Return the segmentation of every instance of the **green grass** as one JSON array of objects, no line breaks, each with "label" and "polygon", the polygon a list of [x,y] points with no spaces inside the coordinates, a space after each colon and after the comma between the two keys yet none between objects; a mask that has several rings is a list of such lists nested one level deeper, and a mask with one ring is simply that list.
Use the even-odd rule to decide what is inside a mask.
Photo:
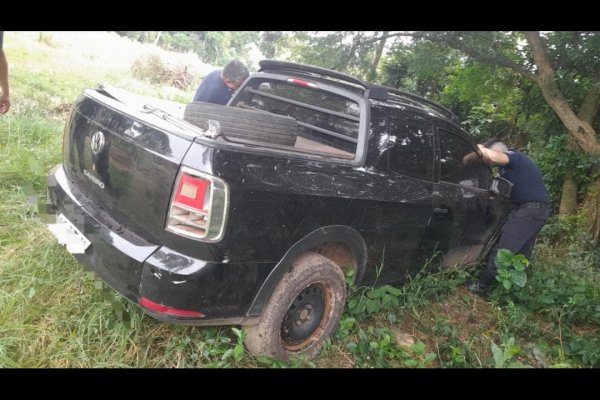
[{"label": "green grass", "polygon": [[[435,274],[423,273],[404,286],[375,291],[371,288],[353,288],[340,328],[314,361],[299,359],[286,362],[254,357],[242,351],[239,327],[183,327],[158,322],[94,279],[51,236],[36,212],[34,193],[43,196],[46,172],[61,160],[62,133],[69,106],[83,89],[104,81],[144,94],[175,99],[189,98],[191,94],[154,86],[131,78],[128,64],[109,63],[91,49],[76,49],[59,34],[9,33],[5,33],[5,47],[10,67],[12,110],[0,118],[0,367],[411,367],[491,367],[503,365],[587,367],[600,365],[599,251],[585,247],[575,223],[554,221],[548,225],[537,248],[538,257],[524,289],[509,293],[498,291],[485,301],[457,287],[470,272],[461,270],[447,271]],[[105,34],[108,43],[115,35]]]}]

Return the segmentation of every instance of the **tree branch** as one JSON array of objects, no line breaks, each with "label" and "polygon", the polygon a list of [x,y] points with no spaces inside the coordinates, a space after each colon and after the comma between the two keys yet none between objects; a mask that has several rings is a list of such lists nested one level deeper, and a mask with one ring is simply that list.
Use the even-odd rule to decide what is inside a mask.
[{"label": "tree branch", "polygon": [[353,38],[353,42],[352,46],[346,55],[346,57],[342,59],[334,69],[343,71],[344,70],[345,70],[347,66],[350,61],[354,56],[354,54],[359,46],[363,43],[361,39],[362,39],[362,35],[363,34],[359,33]]},{"label": "tree branch", "polygon": [[364,44],[368,44],[392,37],[399,36],[414,37],[418,37],[419,34],[414,32],[404,32],[400,31],[402,32],[396,32],[387,34],[383,34],[382,36],[367,40],[362,43]]},{"label": "tree branch", "polygon": [[592,77],[591,87],[586,94],[582,103],[579,109],[578,116],[581,119],[589,123],[589,124],[593,124],[600,107],[600,67],[594,73]]},{"label": "tree branch", "polygon": [[547,103],[551,106],[572,136],[582,149],[589,154],[600,154],[600,146],[596,138],[596,133],[591,124],[577,116],[571,106],[565,99],[554,78],[554,72],[552,66],[538,32],[523,32],[529,44],[532,51],[534,62],[537,68],[537,82]]},{"label": "tree branch", "polygon": [[382,38],[380,42],[377,46],[375,54],[370,68],[368,76],[368,80],[370,81],[374,80],[377,74],[377,68],[384,50],[385,44],[388,38],[384,38],[388,33],[390,31],[384,31]]},{"label": "tree branch", "polygon": [[548,83],[554,80],[554,72],[550,61],[547,55],[543,44],[537,31],[523,31],[522,33],[524,34],[531,48],[535,64],[538,69],[537,77],[544,82]]},{"label": "tree branch", "polygon": [[537,83],[538,81],[538,76],[510,59],[509,58],[497,53],[492,55],[486,54],[477,49],[451,37],[446,37],[437,39],[427,36],[425,38],[432,41],[438,41],[447,45],[457,50],[459,50],[476,59],[483,62],[507,67],[529,79]]},{"label": "tree branch", "polygon": [[413,32],[401,31],[382,35],[382,36],[364,41],[364,44],[370,43],[396,36],[402,36],[418,38],[422,38],[431,41],[445,44],[452,48],[459,50],[474,58],[487,63],[500,65],[509,68],[531,80],[537,82],[537,76],[525,68],[506,57],[499,54],[492,55],[488,55],[455,39],[447,37],[436,37],[419,32]]}]

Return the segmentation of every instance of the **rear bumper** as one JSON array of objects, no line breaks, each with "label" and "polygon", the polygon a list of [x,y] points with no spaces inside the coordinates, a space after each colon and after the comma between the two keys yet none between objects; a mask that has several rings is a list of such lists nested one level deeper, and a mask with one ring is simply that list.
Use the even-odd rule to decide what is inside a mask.
[{"label": "rear bumper", "polygon": [[250,324],[257,322],[255,316],[248,316],[247,312],[258,290],[275,264],[269,263],[213,263],[189,257],[157,244],[150,243],[122,226],[84,195],[67,176],[62,164],[51,170],[48,176],[48,200],[56,208],[57,212],[63,214],[91,243],[84,253],[73,255],[114,289],[138,305],[142,297],[157,303],[176,308],[201,312],[205,317],[181,317],[163,314],[141,307],[145,312],[158,319],[167,322],[199,325]]},{"label": "rear bumper", "polygon": [[132,301],[137,303],[139,296],[139,283],[144,261],[159,247],[148,242],[128,232],[124,235],[115,233],[113,229],[125,233],[119,225],[107,215],[100,216],[99,212],[92,214],[92,210],[97,208],[68,178],[61,164],[49,172],[48,179],[48,199],[51,204],[82,232],[91,243],[84,254],[74,254],[76,258],[94,272],[111,287]]}]

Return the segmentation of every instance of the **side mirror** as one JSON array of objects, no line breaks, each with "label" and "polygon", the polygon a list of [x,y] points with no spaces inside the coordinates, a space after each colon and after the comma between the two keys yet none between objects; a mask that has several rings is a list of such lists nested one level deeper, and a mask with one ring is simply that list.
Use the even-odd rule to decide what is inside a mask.
[{"label": "side mirror", "polygon": [[499,177],[495,177],[492,182],[490,189],[490,193],[491,192],[498,195],[509,197],[510,196],[513,184],[506,179]]}]

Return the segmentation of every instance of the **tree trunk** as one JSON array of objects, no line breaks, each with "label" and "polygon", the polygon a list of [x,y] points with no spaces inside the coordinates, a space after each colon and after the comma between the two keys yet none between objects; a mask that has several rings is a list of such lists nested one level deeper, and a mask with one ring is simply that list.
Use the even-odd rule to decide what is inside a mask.
[{"label": "tree trunk", "polygon": [[[561,194],[561,200],[559,210],[559,214],[563,216],[575,214],[578,205],[577,200],[578,185],[570,171],[566,170],[563,179]],[[569,151],[578,151],[579,148],[573,137],[569,135],[567,140],[566,149]]]},{"label": "tree trunk", "polygon": [[353,38],[353,43],[351,48],[344,59],[334,68],[332,69],[340,71],[345,71],[349,62],[354,56],[354,54],[359,46],[362,36],[359,32],[359,34]]},{"label": "tree trunk", "polygon": [[[552,66],[542,43],[538,32],[524,32],[532,51],[534,61],[538,69],[535,80],[539,86],[546,101],[555,112],[568,131],[571,136],[584,151],[593,158],[600,156],[600,144],[592,124],[576,114],[563,96],[557,84]],[[598,174],[600,167],[595,167],[592,175],[597,177],[591,185],[584,204],[584,208],[588,223],[588,230],[591,235],[595,246],[600,242],[600,179]],[[583,116],[589,118],[595,116],[594,109],[599,104],[595,102],[595,106],[590,106],[590,113],[586,110]],[[585,97],[588,103],[595,97],[590,95]]]},{"label": "tree trunk", "polygon": [[577,117],[566,100],[555,91],[555,82],[549,83],[540,83],[540,88],[545,99],[569,131],[571,136],[585,152],[592,155],[596,154],[600,154],[600,146],[596,139],[596,132],[590,124]]},{"label": "tree trunk", "polygon": [[383,31],[383,38],[378,45],[376,51],[367,79],[370,83],[376,78],[377,72],[377,68],[381,58],[385,45],[389,31]]},{"label": "tree trunk", "polygon": [[[600,145],[596,139],[596,135],[595,131],[590,124],[577,117],[563,97],[557,94],[555,90],[550,86],[555,86],[555,83],[547,85],[540,83],[543,96],[556,113],[563,123],[568,129],[571,136],[584,151],[593,158],[600,156]],[[593,245],[598,245],[600,241],[600,178],[597,178],[590,186],[590,190],[584,202],[584,211],[586,215],[588,232],[593,236]],[[596,168],[596,175],[592,172],[592,176],[600,176],[600,171]]]},{"label": "tree trunk", "polygon": [[162,31],[159,31],[157,35],[153,45],[156,46],[158,45],[159,40],[162,33]]},{"label": "tree trunk", "polygon": [[539,86],[546,101],[555,112],[568,131],[571,136],[584,151],[592,156],[596,155],[600,155],[600,145],[596,138],[596,132],[590,123],[576,115],[571,106],[563,96],[558,86],[550,60],[540,39],[539,32],[524,32],[532,51],[534,61],[538,71],[534,80]]},{"label": "tree trunk", "polygon": [[[534,81],[539,87],[545,100],[557,115],[570,135],[582,150],[592,158],[598,160],[600,156],[600,143],[597,138],[597,134],[593,127],[593,122],[600,106],[600,69],[596,69],[591,78],[591,87],[580,106],[580,112],[576,114],[570,103],[563,95],[558,84],[553,68],[553,64],[547,53],[546,48],[538,32],[523,32],[529,45],[535,66],[535,72],[529,67],[518,63],[500,53],[490,53],[469,45],[458,35],[442,35],[441,38],[434,34],[421,34],[412,36],[426,38],[433,41],[439,41],[464,52],[468,55],[483,62],[499,65],[509,68]],[[584,203],[588,229],[597,245],[600,240],[600,166],[596,166],[594,173],[597,178],[592,183]]]},{"label": "tree trunk", "polygon": [[596,167],[596,174],[597,178],[592,183],[584,201],[584,210],[589,219],[588,226],[588,233],[592,236],[593,244],[597,246],[600,241],[600,177],[598,169]]},{"label": "tree trunk", "polygon": [[575,213],[577,208],[577,184],[575,180],[572,175],[568,174],[564,176],[563,180],[561,198],[559,210],[559,214],[562,216],[571,215]]}]

